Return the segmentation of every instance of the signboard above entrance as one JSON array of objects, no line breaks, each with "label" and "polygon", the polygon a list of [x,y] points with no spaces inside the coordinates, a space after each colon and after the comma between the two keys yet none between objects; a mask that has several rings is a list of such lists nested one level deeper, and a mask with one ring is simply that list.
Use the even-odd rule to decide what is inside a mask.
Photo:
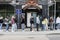
[{"label": "signboard above entrance", "polygon": [[22,9],[24,9],[26,6],[27,8],[26,9],[36,9],[37,8],[42,9],[42,5],[37,5],[34,7],[35,6],[31,7],[27,7],[29,5],[22,5]]},{"label": "signboard above entrance", "polygon": [[20,9],[16,9],[16,14],[21,14],[22,12],[22,10]]}]

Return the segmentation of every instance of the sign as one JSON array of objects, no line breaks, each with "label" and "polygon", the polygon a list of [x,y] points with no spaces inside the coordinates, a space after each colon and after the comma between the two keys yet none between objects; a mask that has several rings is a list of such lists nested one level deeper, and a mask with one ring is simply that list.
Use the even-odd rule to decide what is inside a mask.
[{"label": "sign", "polygon": [[22,10],[20,9],[16,9],[16,14],[21,14],[22,12]]}]

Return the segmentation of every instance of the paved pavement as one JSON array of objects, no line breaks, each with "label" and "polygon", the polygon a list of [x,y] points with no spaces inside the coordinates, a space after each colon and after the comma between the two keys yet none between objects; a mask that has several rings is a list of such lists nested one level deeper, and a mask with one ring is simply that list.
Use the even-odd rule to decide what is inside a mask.
[{"label": "paved pavement", "polygon": [[33,32],[29,31],[25,31],[23,32],[18,30],[17,32],[9,32],[1,31],[0,34],[0,40],[60,40],[60,30],[47,31],[38,31],[40,32],[35,31]]}]

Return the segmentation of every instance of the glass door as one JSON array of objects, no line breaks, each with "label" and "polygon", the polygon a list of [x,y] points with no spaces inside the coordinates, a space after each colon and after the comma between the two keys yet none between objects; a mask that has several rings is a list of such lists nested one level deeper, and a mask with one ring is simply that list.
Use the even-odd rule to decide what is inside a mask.
[{"label": "glass door", "polygon": [[34,18],[34,25],[36,28],[36,19],[37,13],[36,12],[32,12],[31,14]]}]

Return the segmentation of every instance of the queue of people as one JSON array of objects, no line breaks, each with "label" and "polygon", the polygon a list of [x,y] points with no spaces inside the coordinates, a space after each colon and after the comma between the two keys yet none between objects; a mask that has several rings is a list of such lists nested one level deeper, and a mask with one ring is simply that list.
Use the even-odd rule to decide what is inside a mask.
[{"label": "queue of people", "polygon": [[[39,31],[40,28],[42,31],[46,31],[47,30],[48,31],[50,29],[50,30],[53,30],[54,29],[54,20],[52,16],[49,18],[49,22],[48,19],[45,16],[44,17],[42,17],[42,21],[40,21],[40,16],[38,15],[38,16],[36,16],[36,31]],[[9,17],[8,16],[3,20],[3,17],[2,16],[0,17],[0,31],[4,31],[2,30],[3,23],[7,26],[5,28],[6,28],[6,32],[8,32],[9,31]],[[11,27],[11,32],[14,32],[17,31],[17,20],[16,20],[16,17],[14,16],[11,17],[11,25],[12,27]],[[30,31],[32,31],[33,32],[34,31],[33,29],[34,29],[35,26],[35,24],[34,24],[35,22],[34,22],[34,17],[32,15],[30,19],[30,24],[32,24],[30,25]],[[24,33],[25,27],[27,26],[25,25],[26,21],[25,21],[25,17],[24,16],[21,17],[21,28]],[[56,27],[55,27],[56,29],[60,29],[60,17],[59,16],[56,18]],[[42,26],[40,27],[40,23],[42,23]],[[49,28],[50,27],[50,28]]]},{"label": "queue of people", "polygon": [[[7,17],[3,19],[2,15],[0,18],[0,31],[4,31],[2,29],[4,23],[6,27],[4,28],[6,28],[6,32],[10,31],[9,30],[9,16],[7,16]],[[10,19],[12,27],[11,30],[13,32],[17,30],[17,27],[16,20],[15,16],[12,16],[11,21]]]}]

